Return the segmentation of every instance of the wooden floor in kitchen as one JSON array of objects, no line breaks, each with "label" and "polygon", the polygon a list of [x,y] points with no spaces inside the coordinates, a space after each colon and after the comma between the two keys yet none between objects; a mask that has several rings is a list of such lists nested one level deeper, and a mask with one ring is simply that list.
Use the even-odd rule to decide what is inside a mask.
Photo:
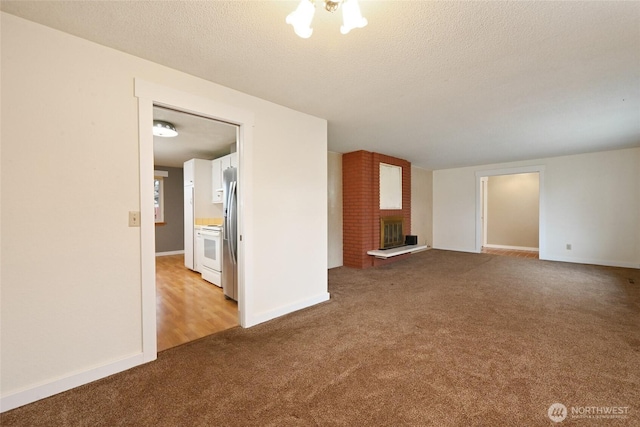
[{"label": "wooden floor in kitchen", "polygon": [[524,258],[538,259],[540,254],[536,251],[519,250],[507,249],[503,249],[482,247],[482,253],[485,253],[497,255]]},{"label": "wooden floor in kitchen", "polygon": [[190,270],[184,266],[184,255],[156,256],[157,338],[157,350],[161,351],[239,325],[237,302],[225,299],[222,289],[202,279],[199,273]]}]

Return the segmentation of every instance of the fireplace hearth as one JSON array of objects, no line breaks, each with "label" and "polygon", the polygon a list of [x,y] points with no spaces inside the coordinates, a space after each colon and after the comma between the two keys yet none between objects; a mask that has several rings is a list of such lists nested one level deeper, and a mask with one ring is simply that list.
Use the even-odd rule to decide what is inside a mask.
[{"label": "fireplace hearth", "polygon": [[404,235],[403,230],[404,218],[401,216],[380,217],[381,228],[380,237],[380,249],[388,249],[398,247],[404,245]]}]

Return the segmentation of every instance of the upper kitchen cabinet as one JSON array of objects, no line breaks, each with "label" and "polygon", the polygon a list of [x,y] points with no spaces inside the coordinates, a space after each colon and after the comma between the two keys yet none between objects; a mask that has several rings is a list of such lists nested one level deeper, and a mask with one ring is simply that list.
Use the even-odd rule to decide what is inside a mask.
[{"label": "upper kitchen cabinet", "polygon": [[212,175],[212,203],[223,203],[223,180],[222,178],[224,170],[230,167],[238,167],[238,160],[237,151],[228,155],[211,161]]},{"label": "upper kitchen cabinet", "polygon": [[212,173],[212,203],[222,203],[222,179],[221,172],[222,162],[222,158],[218,158],[211,161]]}]

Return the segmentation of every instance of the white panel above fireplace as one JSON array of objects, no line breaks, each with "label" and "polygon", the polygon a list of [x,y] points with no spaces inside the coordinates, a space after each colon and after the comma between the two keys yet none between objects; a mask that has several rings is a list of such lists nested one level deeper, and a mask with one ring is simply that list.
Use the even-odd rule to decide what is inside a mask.
[{"label": "white panel above fireplace", "polygon": [[380,163],[380,209],[402,209],[402,167],[383,163]]}]

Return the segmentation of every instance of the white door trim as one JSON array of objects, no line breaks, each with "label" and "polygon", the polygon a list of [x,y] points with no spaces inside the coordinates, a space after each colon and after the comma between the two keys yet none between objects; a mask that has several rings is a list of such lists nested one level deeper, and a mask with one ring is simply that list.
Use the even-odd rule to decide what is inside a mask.
[{"label": "white door trim", "polygon": [[488,228],[487,226],[488,218],[487,220],[488,208],[487,198],[488,182],[488,177],[481,177],[481,192],[482,214],[482,246],[487,246],[487,232]]},{"label": "white door trim", "polygon": [[253,281],[246,266],[251,264],[251,239],[246,238],[252,233],[244,224],[251,224],[251,210],[247,203],[251,198],[251,187],[242,184],[251,182],[252,174],[252,158],[254,113],[207,98],[136,78],[135,83],[135,95],[138,99],[139,111],[139,138],[141,233],[141,275],[142,297],[142,344],[145,363],[157,358],[155,272],[155,232],[153,212],[153,137],[151,132],[153,119],[153,105],[158,105],[234,124],[239,126],[239,138],[237,146],[239,170],[238,203],[238,231],[241,238],[238,249],[238,305],[240,325],[244,327],[250,326],[248,320],[252,317],[250,312]]},{"label": "white door trim", "polygon": [[476,244],[475,251],[480,254],[483,242],[482,229],[482,207],[481,182],[482,178],[491,176],[508,175],[527,173],[539,173],[539,259],[546,259],[546,220],[545,197],[544,183],[545,169],[545,165],[536,165],[532,166],[526,166],[520,167],[475,171],[476,185]]}]

